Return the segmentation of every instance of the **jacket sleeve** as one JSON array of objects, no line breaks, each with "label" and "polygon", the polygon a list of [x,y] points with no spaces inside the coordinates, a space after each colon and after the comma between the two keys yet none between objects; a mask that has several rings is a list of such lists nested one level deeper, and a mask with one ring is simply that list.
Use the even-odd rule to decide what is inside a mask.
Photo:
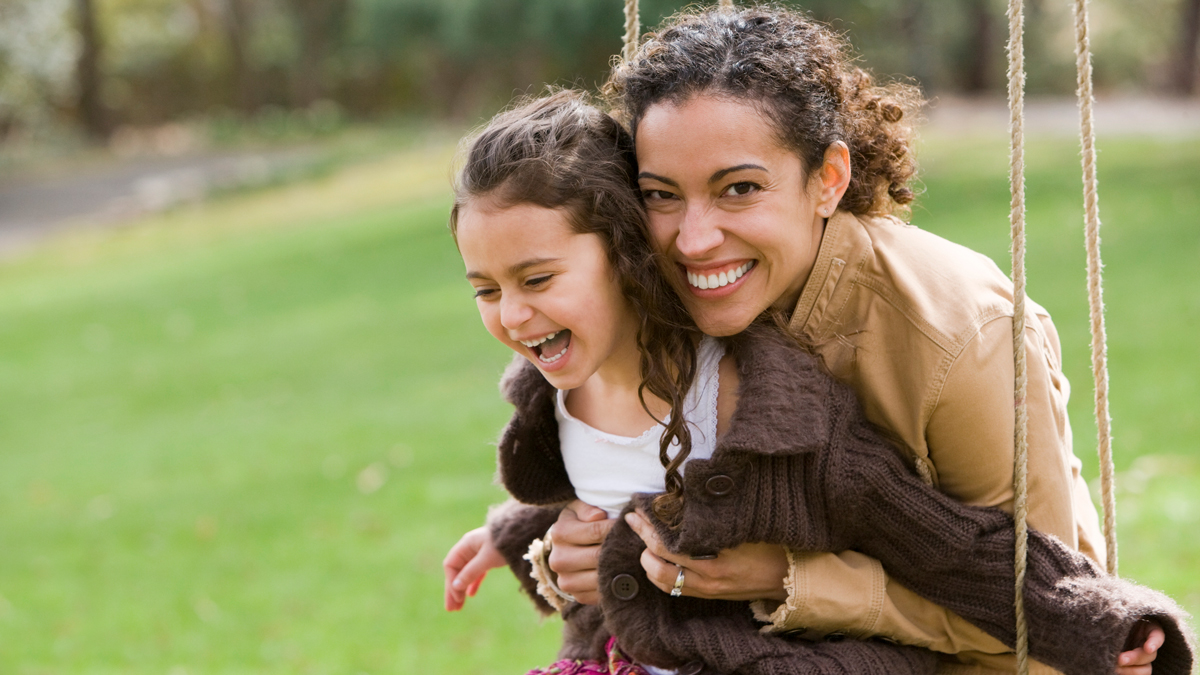
[{"label": "jacket sleeve", "polygon": [[[1012,323],[1008,316],[986,323],[955,357],[948,371],[925,430],[929,456],[940,490],[966,504],[997,507],[1011,514],[1013,507],[1012,470],[1014,458]],[[1029,465],[1029,524],[1034,528],[1051,535],[1102,564],[1104,559],[1104,544],[1097,514],[1080,473],[1081,463],[1073,454],[1071,429],[1066,406],[1071,388],[1061,371],[1057,334],[1046,312],[1031,302],[1025,338],[1029,379],[1027,393]]]},{"label": "jacket sleeve", "polygon": [[[946,377],[925,433],[931,464],[942,491],[966,504],[1012,509],[1013,417],[1011,413],[1012,387],[996,384],[1013,382],[1011,320],[1000,318],[985,325],[957,356]],[[799,559],[794,574],[807,580],[800,595],[771,614],[775,630],[816,629],[825,632],[876,634],[947,653],[997,654],[996,640],[944,607],[927,600],[890,579],[882,585],[869,564],[848,564],[844,554],[817,554]],[[1046,311],[1031,303],[1031,321],[1026,337],[1029,371],[1028,393],[1030,465],[1029,502],[1031,527],[1054,536],[1098,562],[1104,560],[1104,545],[1095,508],[1071,447],[1071,432],[1066,410],[1070,386],[1061,371],[1058,335]],[[849,594],[837,589],[855,589]]]},{"label": "jacket sleeve", "polygon": [[789,571],[785,584],[789,599],[771,611],[761,600],[755,607],[758,619],[771,624],[771,632],[786,633],[802,632],[805,637],[818,638],[833,634],[843,634],[860,639],[882,637],[902,644],[922,647],[946,654],[973,652],[985,654],[1007,654],[1011,650],[995,638],[946,609],[926,600],[889,577],[878,560],[857,551],[844,551],[837,553],[788,551]]},{"label": "jacket sleeve", "polygon": [[[837,422],[828,465],[831,505],[839,518],[840,535],[851,547],[879,559],[893,577],[920,595],[956,613],[1012,648],[1015,643],[1013,524],[1011,516],[999,510],[967,506],[922,483],[855,409]],[[1168,637],[1155,662],[1155,673],[1186,675],[1191,672],[1192,652],[1185,614],[1165,595],[1101,573],[1092,561],[1050,536],[1031,529],[1024,596],[1032,657],[1069,675],[1090,675],[1115,672],[1116,659],[1137,621],[1150,618],[1162,625]]]},{"label": "jacket sleeve", "polygon": [[522,589],[532,600],[541,614],[547,615],[556,611],[538,592],[537,582],[532,575],[532,564],[524,558],[533,541],[544,536],[557,519],[562,508],[556,507],[526,506],[511,499],[490,509],[487,520],[487,524],[495,545],[504,557],[520,584]]}]

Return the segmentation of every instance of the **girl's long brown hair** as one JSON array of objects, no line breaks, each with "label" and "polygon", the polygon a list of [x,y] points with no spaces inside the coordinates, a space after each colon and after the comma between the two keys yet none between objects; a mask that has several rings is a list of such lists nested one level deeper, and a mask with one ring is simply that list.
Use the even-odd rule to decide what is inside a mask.
[{"label": "girl's long brown hair", "polygon": [[[639,320],[637,333],[642,381],[638,394],[646,411],[645,391],[670,404],[670,411],[660,443],[660,459],[666,471],[666,492],[654,501],[655,515],[668,524],[676,524],[683,505],[683,484],[680,468],[691,451],[691,435],[684,416],[683,401],[696,377],[697,328],[664,276],[665,264],[652,247],[637,183],[637,170],[632,137],[618,122],[589,103],[584,93],[564,89],[543,97],[519,102],[515,107],[494,117],[480,132],[465,142],[461,167],[454,182],[455,198],[448,225],[456,237],[459,214],[470,200],[486,197],[504,206],[527,204],[566,211],[575,232],[599,235],[624,294]],[[679,442],[679,451],[672,457],[669,451],[674,440]]]}]

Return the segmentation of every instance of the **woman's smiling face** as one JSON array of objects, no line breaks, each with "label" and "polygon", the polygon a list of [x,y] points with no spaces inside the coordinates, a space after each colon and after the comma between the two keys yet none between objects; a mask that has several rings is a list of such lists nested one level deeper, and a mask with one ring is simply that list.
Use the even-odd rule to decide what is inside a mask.
[{"label": "woman's smiling face", "polygon": [[[848,155],[842,173],[837,166],[830,168],[830,158],[808,177],[797,152],[782,146],[770,121],[754,105],[711,95],[697,95],[681,103],[663,102],[650,106],[638,124],[636,139],[639,180],[655,245],[675,266],[672,280],[693,318],[705,333],[719,337],[740,332],[770,306],[790,311],[799,297],[817,256],[826,217],[833,212],[849,178]],[[832,147],[835,166],[845,146],[839,143]]]},{"label": "woman's smiling face", "polygon": [[459,216],[456,238],[484,325],[494,337],[533,363],[556,389],[575,389],[602,368],[632,367],[636,373],[638,354],[636,343],[637,319],[621,290],[600,236],[575,232],[564,209],[551,209],[528,204],[500,205],[485,197],[470,200]]}]

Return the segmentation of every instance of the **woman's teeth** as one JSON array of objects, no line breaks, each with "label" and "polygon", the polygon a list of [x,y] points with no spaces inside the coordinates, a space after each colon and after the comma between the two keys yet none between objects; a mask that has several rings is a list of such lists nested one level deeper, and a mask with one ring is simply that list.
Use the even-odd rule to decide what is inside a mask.
[{"label": "woman's teeth", "polygon": [[689,285],[702,290],[713,289],[726,286],[740,278],[754,265],[754,261],[749,261],[733,269],[714,274],[698,274],[688,271],[687,277]]}]

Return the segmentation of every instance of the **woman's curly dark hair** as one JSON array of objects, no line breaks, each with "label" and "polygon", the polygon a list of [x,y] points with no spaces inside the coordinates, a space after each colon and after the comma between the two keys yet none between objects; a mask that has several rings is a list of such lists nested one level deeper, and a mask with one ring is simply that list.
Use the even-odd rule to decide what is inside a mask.
[{"label": "woman's curly dark hair", "polygon": [[[637,186],[637,170],[632,137],[617,121],[589,103],[584,93],[564,89],[546,96],[518,102],[513,108],[494,117],[477,135],[465,141],[461,168],[454,183],[455,199],[450,215],[450,231],[457,237],[457,222],[463,208],[473,199],[488,198],[503,206],[527,204],[566,211],[575,232],[599,235],[621,288],[640,321],[636,338],[640,353],[642,382],[639,392],[644,408],[646,390],[672,406],[660,444],[660,460],[666,470],[666,504],[681,506],[683,485],[679,469],[691,450],[691,437],[683,413],[684,398],[695,378],[698,329],[664,276],[661,257],[653,251]],[[655,513],[666,522],[675,522],[680,509],[660,508],[656,502]],[[668,451],[676,439],[681,449],[672,457]]]},{"label": "woman's curly dark hair", "polygon": [[617,63],[604,91],[615,111],[629,124],[632,134],[650,106],[663,101],[679,103],[699,94],[712,94],[755,103],[771,120],[782,144],[800,155],[806,172],[821,164],[828,145],[841,139],[848,146],[851,159],[851,182],[838,207],[857,215],[881,215],[904,209],[916,197],[909,185],[917,172],[912,150],[915,121],[922,99],[916,86],[897,83],[880,86],[868,72],[856,66],[848,42],[829,27],[792,9],[764,6],[739,9],[712,9],[682,13],[667,19],[658,31],[647,34],[632,60]]}]

